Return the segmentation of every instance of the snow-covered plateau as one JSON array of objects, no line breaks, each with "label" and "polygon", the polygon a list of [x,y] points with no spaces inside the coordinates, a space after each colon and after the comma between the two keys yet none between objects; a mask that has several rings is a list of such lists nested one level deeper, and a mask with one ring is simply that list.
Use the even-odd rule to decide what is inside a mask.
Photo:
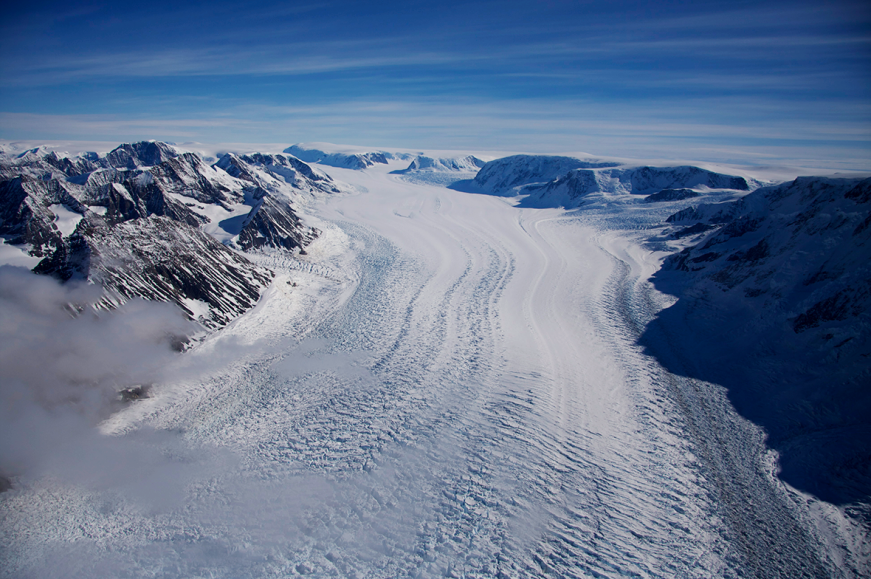
[{"label": "snow-covered plateau", "polygon": [[0,146],[0,260],[0,367],[0,577],[699,577],[864,577],[871,574],[871,192],[869,175],[797,176],[735,167],[533,155],[489,156],[470,151],[413,153],[309,144],[261,151],[142,142],[100,153]]}]

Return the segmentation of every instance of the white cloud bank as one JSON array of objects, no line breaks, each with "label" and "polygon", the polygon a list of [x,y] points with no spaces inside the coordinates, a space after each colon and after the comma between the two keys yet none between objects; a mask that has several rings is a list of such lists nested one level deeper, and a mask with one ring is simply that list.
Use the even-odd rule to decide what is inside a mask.
[{"label": "white cloud bank", "polygon": [[157,382],[179,354],[172,348],[174,341],[195,329],[174,306],[134,299],[115,311],[95,311],[91,306],[102,297],[101,287],[78,284],[61,285],[53,279],[35,275],[22,268],[0,265],[0,465],[0,475],[27,479],[48,474],[99,486],[119,484],[121,479],[131,482],[150,477],[161,462],[153,452],[142,452],[143,439],[124,447],[110,438],[99,435],[94,426],[109,413],[120,406],[120,389]]}]

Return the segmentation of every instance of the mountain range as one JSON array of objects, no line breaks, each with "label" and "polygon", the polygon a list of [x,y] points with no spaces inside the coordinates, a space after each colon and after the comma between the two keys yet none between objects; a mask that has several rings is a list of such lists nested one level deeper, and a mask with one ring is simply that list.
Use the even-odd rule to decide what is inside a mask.
[{"label": "mountain range", "polygon": [[0,232],[7,245],[15,246],[38,261],[32,270],[64,280],[78,279],[102,285],[106,291],[105,304],[108,308],[136,296],[176,303],[189,316],[210,329],[219,328],[254,305],[274,274],[246,259],[243,252],[264,248],[277,248],[304,253],[304,248],[319,232],[301,222],[294,205],[313,195],[331,194],[340,190],[330,177],[288,155],[224,155],[210,167],[196,154],[179,152],[165,143],[149,141],[122,145],[103,156],[90,152],[67,158],[37,149],[0,157]]}]

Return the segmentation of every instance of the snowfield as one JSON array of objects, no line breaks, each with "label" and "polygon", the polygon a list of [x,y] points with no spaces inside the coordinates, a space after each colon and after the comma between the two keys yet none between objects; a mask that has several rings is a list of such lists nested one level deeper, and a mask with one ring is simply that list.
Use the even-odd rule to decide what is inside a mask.
[{"label": "snowfield", "polygon": [[581,211],[516,206],[511,198],[463,192],[389,173],[408,168],[408,160],[395,159],[360,170],[321,166],[322,171],[357,190],[309,202],[300,214],[322,233],[300,257],[276,250],[253,251],[248,258],[278,274],[256,307],[178,358],[170,380],[152,385],[149,397],[130,404],[99,425],[103,435],[74,441],[92,449],[74,466],[58,459],[0,496],[0,577],[543,577],[858,577],[870,572],[867,533],[840,509],[787,486],[777,476],[777,455],[765,447],[765,432],[735,412],[721,386],[670,373],[638,343],[648,321],[675,300],[648,282],[669,251],[646,244],[650,229],[692,200],[663,203],[592,195]]}]

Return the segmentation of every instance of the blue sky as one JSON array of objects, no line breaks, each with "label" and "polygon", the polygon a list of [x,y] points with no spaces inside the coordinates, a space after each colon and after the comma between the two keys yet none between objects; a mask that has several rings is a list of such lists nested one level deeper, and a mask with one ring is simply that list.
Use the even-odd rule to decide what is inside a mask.
[{"label": "blue sky", "polygon": [[274,143],[325,141],[381,147],[464,149],[542,152],[584,151],[595,154],[871,169],[871,5],[866,1],[790,2],[595,2],[573,1],[423,2],[411,1],[297,3],[143,2],[131,7],[122,2],[28,2],[5,8],[0,30],[0,138],[128,141],[147,138],[175,141]]}]

